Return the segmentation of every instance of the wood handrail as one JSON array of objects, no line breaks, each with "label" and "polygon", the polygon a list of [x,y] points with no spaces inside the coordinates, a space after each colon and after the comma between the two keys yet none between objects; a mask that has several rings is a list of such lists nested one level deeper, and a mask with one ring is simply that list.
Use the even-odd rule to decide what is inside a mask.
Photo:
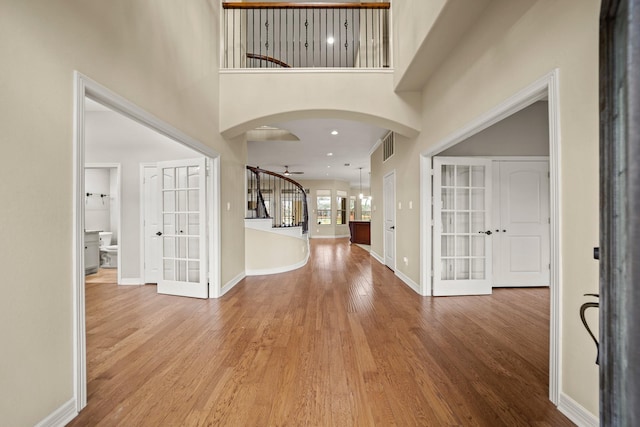
[{"label": "wood handrail", "polygon": [[246,168],[254,173],[264,173],[287,181],[291,183],[301,190],[302,192],[305,196],[306,198],[306,194],[303,186],[294,180],[278,173],[251,166],[246,166]]},{"label": "wood handrail", "polygon": [[390,2],[379,2],[375,3],[371,2],[365,3],[306,3],[284,2],[222,2],[223,9],[390,9]]},{"label": "wood handrail", "polygon": [[256,54],[252,53],[248,53],[246,54],[247,58],[260,60],[273,63],[280,66],[284,68],[290,68],[292,67],[288,64],[282,61],[275,58],[269,56]]}]

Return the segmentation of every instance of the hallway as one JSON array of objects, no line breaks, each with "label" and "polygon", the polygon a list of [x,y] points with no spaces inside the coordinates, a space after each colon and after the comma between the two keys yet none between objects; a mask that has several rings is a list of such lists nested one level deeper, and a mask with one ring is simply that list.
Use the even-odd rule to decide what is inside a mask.
[{"label": "hallway", "polygon": [[154,285],[128,287],[94,282],[86,284],[88,385],[89,404],[70,425],[228,426],[289,425],[329,426],[550,425],[573,425],[548,399],[549,290],[545,288],[523,289],[495,289],[493,296],[424,298],[417,295],[360,247],[349,245],[347,239],[316,239],[311,241],[311,259],[305,267],[288,273],[246,278],[220,300],[204,300],[158,295]]}]

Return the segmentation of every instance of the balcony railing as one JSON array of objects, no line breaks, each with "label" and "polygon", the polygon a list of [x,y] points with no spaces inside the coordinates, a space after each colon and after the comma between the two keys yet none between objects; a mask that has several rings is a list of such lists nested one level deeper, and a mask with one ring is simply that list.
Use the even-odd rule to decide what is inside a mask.
[{"label": "balcony railing", "polygon": [[272,218],[272,227],[290,227],[301,226],[303,234],[308,232],[308,211],[306,194],[303,187],[295,181],[285,176],[255,167],[247,166],[247,205],[246,218]]},{"label": "balcony railing", "polygon": [[386,68],[390,66],[389,30],[389,15],[390,3],[315,3],[223,2],[224,43],[222,63],[224,68]]}]

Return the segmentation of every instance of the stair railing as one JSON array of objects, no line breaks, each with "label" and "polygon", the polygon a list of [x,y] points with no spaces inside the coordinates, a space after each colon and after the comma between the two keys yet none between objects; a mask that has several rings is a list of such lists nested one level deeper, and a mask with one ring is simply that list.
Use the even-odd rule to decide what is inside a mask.
[{"label": "stair railing", "polygon": [[268,68],[390,68],[390,2],[355,3],[351,2],[320,3],[258,2],[223,2],[222,24],[224,33],[222,67],[227,69]]},{"label": "stair railing", "polygon": [[308,232],[308,209],[306,193],[302,185],[283,175],[256,167],[246,166],[247,174],[247,203],[246,218],[271,218],[273,228],[301,226],[303,234]]}]

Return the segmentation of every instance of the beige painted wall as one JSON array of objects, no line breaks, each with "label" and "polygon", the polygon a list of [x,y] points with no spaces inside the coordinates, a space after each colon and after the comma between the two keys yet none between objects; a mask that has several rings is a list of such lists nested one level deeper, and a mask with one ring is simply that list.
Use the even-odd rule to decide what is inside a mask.
[{"label": "beige painted wall", "polygon": [[[577,315],[585,293],[598,291],[598,266],[591,256],[591,249],[598,244],[598,34],[599,0],[587,0],[579,3],[572,0],[494,0],[462,41],[434,73],[423,90],[422,133],[413,140],[397,143],[407,160],[397,178],[397,201],[419,200],[419,158],[421,153],[555,68],[559,68],[561,157],[560,190],[561,197],[562,315],[562,344],[561,391],[596,416],[598,412],[598,371],[595,363],[595,349]],[[397,259],[407,256],[415,258],[420,251],[418,211],[398,211],[397,243]],[[393,163],[375,166],[377,152],[372,155],[372,182],[374,198],[381,198],[382,177]],[[398,268],[414,281],[419,282],[419,270],[411,261],[408,267],[398,264]],[[381,232],[372,230],[373,249],[381,249]],[[379,230],[382,223],[375,219],[375,228]]]},{"label": "beige painted wall", "polygon": [[225,142],[218,134],[218,45],[213,42],[218,38],[219,2],[196,0],[188,2],[124,0],[109,1],[89,0],[0,0],[0,130],[0,157],[4,160],[0,184],[0,221],[4,244],[0,246],[3,297],[0,301],[0,341],[3,347],[0,367],[0,426],[32,426],[73,397],[72,303],[73,133],[73,71],[77,70],[221,153],[222,205],[231,204],[231,209],[222,211],[223,282],[236,276],[244,270],[243,183],[246,148],[244,141]]},{"label": "beige painted wall", "polygon": [[246,247],[245,260],[246,269],[255,271],[266,270],[271,270],[290,267],[298,264],[302,262],[307,258],[309,246],[306,236],[302,237],[296,237],[280,234],[276,232],[258,230],[250,228],[245,228],[245,243]]},{"label": "beige painted wall", "polygon": [[[309,234],[311,238],[317,238],[340,237],[349,236],[349,231],[348,224],[340,225],[336,225],[336,212],[337,208],[336,199],[338,190],[346,192],[348,198],[350,189],[348,182],[336,180],[296,180],[306,189],[311,190],[307,196],[309,215]],[[317,224],[316,207],[316,202],[317,190],[331,190],[332,205],[332,224]],[[347,213],[347,222],[348,220],[348,211]]]},{"label": "beige painted wall", "polygon": [[[394,90],[393,73],[388,70],[380,71],[352,71],[348,72],[325,70],[292,69],[275,72],[254,70],[246,71],[226,71],[220,74],[220,102],[226,107],[220,110],[220,128],[224,135],[235,135],[262,125],[279,121],[309,118],[334,118],[367,122],[383,128],[388,128],[400,133],[416,136],[420,123],[420,98],[418,93],[395,94]],[[256,102],[256,99],[272,99],[278,102]]]}]

